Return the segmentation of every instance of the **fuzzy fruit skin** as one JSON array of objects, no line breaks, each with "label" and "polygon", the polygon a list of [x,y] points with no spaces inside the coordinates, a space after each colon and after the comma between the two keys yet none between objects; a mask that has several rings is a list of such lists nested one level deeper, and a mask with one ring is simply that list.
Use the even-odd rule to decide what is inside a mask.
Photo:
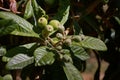
[{"label": "fuzzy fruit skin", "polygon": [[8,74],[4,76],[3,79],[4,80],[13,80],[12,75],[10,74]]},{"label": "fuzzy fruit skin", "polygon": [[65,29],[66,28],[62,25],[61,24],[58,28],[58,31],[62,33],[64,33]]},{"label": "fuzzy fruit skin", "polygon": [[51,24],[56,31],[59,27],[60,25],[60,22],[57,20],[52,20],[49,22],[50,26]]},{"label": "fuzzy fruit skin", "polygon": [[42,37],[47,38],[52,31],[55,30],[52,28],[54,27],[50,25],[46,25],[44,29],[42,31]]},{"label": "fuzzy fruit skin", "polygon": [[82,41],[82,38],[79,36],[74,36],[73,39],[73,41],[78,42]]},{"label": "fuzzy fruit skin", "polygon": [[47,25],[46,24],[45,29],[47,32],[52,32],[54,30],[53,26],[49,25]]},{"label": "fuzzy fruit skin", "polygon": [[38,20],[38,25],[40,28],[44,28],[48,23],[47,19],[44,17],[40,17]]},{"label": "fuzzy fruit skin", "polygon": [[64,43],[66,46],[70,46],[72,42],[71,39],[66,39],[64,42]]},{"label": "fuzzy fruit skin", "polygon": [[58,39],[63,39],[63,34],[59,33],[57,33],[56,36]]}]

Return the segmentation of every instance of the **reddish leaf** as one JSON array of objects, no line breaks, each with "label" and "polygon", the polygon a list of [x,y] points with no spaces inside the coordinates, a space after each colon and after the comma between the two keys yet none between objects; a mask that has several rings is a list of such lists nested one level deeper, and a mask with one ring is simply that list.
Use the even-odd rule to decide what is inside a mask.
[{"label": "reddish leaf", "polygon": [[17,13],[17,4],[16,0],[10,0],[10,9],[13,13]]}]

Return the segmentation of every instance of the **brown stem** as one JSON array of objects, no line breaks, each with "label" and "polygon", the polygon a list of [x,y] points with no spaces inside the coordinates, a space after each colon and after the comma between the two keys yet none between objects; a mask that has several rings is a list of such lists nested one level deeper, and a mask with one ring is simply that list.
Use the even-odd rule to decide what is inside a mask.
[{"label": "brown stem", "polygon": [[[5,9],[7,8],[0,7],[1,10],[10,12],[12,10],[8,9]],[[22,13],[17,11],[17,12],[15,13],[20,14]]]}]

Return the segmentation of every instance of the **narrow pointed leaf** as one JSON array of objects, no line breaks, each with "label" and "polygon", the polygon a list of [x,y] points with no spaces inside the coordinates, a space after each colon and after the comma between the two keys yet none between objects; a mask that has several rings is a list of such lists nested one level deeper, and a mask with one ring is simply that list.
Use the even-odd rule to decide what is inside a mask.
[{"label": "narrow pointed leaf", "polygon": [[24,54],[19,54],[15,56],[7,63],[6,68],[9,69],[21,69],[28,65],[33,63],[34,61],[34,57],[30,57]]},{"label": "narrow pointed leaf", "polygon": [[120,21],[119,17],[116,16],[114,17],[115,19],[118,23],[120,26]]},{"label": "narrow pointed leaf", "polygon": [[45,10],[40,7],[37,3],[36,0],[32,0],[32,4],[34,13],[37,18],[41,17],[42,16],[46,16],[46,14]]},{"label": "narrow pointed leaf", "polygon": [[55,61],[54,54],[53,52],[47,51],[47,47],[43,46],[44,47],[40,47],[36,49],[34,53],[36,64],[38,66],[46,65],[50,65]]},{"label": "narrow pointed leaf", "polygon": [[74,68],[74,65],[70,63],[64,63],[65,65],[63,67],[65,73],[68,79],[69,80],[83,80],[82,76],[80,75],[80,71],[77,70],[75,66]]},{"label": "narrow pointed leaf", "polygon": [[31,0],[29,0],[26,5],[25,13],[24,14],[24,18],[26,19],[30,18],[33,14],[33,8],[31,2]]},{"label": "narrow pointed leaf", "polygon": [[60,6],[58,10],[58,13],[53,17],[56,19],[60,21],[63,26],[68,19],[70,7],[70,3],[69,0],[64,0],[66,1],[60,0],[59,0],[60,2]]},{"label": "narrow pointed leaf", "polygon": [[82,60],[85,60],[89,58],[90,57],[86,51],[84,50],[85,49],[77,45],[71,45],[70,47],[75,56]]}]

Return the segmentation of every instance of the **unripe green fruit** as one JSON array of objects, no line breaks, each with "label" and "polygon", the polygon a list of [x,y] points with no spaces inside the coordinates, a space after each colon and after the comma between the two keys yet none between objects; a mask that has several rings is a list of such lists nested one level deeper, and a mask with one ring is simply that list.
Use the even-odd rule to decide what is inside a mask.
[{"label": "unripe green fruit", "polygon": [[3,56],[2,59],[3,62],[7,62],[11,59],[5,56]]},{"label": "unripe green fruit", "polygon": [[58,30],[58,31],[62,33],[66,30],[65,29],[63,25],[59,25]]},{"label": "unripe green fruit", "polygon": [[61,50],[62,48],[62,46],[57,46],[56,49]]},{"label": "unripe green fruit", "polygon": [[79,42],[83,39],[79,36],[74,36],[73,39],[73,41],[78,42]]},{"label": "unripe green fruit", "polygon": [[44,17],[40,17],[38,20],[38,25],[40,28],[44,28],[48,23],[47,19]]},{"label": "unripe green fruit", "polygon": [[42,36],[43,38],[47,38],[49,35],[49,31],[48,33],[45,29],[43,30],[42,31]]},{"label": "unripe green fruit", "polygon": [[12,75],[10,74],[8,74],[4,76],[3,79],[4,80],[13,80]]},{"label": "unripe green fruit", "polygon": [[60,23],[58,20],[52,20],[48,23],[51,25],[52,25],[55,30],[57,30],[61,24]]},{"label": "unripe green fruit", "polygon": [[49,25],[47,25],[46,24],[45,29],[47,32],[52,32],[54,30],[53,26]]},{"label": "unripe green fruit", "polygon": [[56,36],[58,39],[63,39],[63,35],[61,33],[57,33]]}]

